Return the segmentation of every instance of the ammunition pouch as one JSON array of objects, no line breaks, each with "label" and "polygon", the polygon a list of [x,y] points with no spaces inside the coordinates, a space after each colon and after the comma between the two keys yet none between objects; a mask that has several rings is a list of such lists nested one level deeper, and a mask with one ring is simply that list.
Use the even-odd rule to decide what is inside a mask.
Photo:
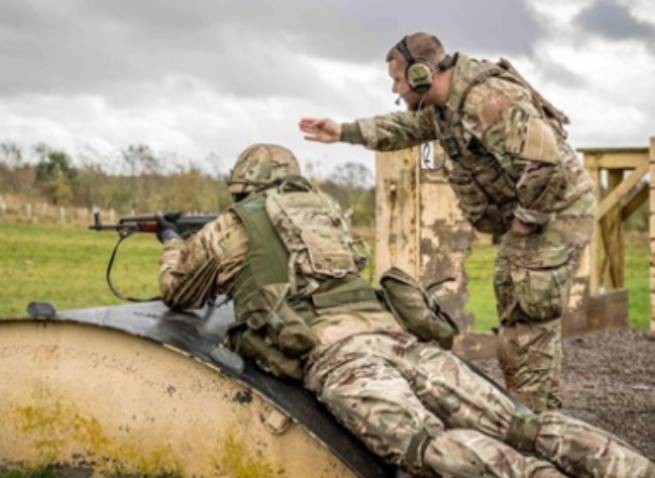
[{"label": "ammunition pouch", "polygon": [[253,359],[277,376],[298,379],[302,378],[301,359],[320,342],[302,318],[286,301],[290,285],[285,282],[263,286],[259,292],[241,311],[237,325],[230,330],[230,344],[235,351],[244,357]]},{"label": "ammunition pouch", "polygon": [[302,380],[303,376],[303,365],[300,359],[291,358],[281,352],[281,350],[271,344],[264,335],[247,328],[242,329],[236,334],[234,329],[230,331],[230,347],[241,356],[244,358],[254,360],[260,367],[276,376],[280,378],[288,378],[296,380]]},{"label": "ammunition pouch", "polygon": [[445,349],[451,349],[455,335],[459,334],[459,329],[447,313],[442,310],[436,302],[428,294],[419,282],[399,268],[392,267],[383,274],[380,281],[386,303],[400,324],[410,333],[414,335],[423,342],[435,341]]}]

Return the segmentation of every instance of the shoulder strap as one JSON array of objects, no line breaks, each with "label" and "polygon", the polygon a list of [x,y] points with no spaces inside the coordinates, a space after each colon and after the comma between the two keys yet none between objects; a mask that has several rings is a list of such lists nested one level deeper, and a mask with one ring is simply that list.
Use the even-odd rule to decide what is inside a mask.
[{"label": "shoulder strap", "polygon": [[519,73],[507,59],[502,58],[498,63],[498,66],[503,69],[506,74],[516,82],[527,88],[531,92],[532,96],[533,102],[537,108],[542,110],[549,116],[555,119],[561,124],[569,124],[570,121],[567,115],[556,107],[527,82],[523,76]]},{"label": "shoulder strap", "polygon": [[506,72],[498,65],[494,63],[483,61],[477,69],[473,77],[464,82],[464,84],[462,88],[453,92],[455,98],[453,109],[458,117],[466,99],[472,88],[480,84],[489,78],[495,76],[500,76]]},{"label": "shoulder strap", "polygon": [[[275,189],[273,190],[279,193],[303,191],[308,192],[315,192],[315,188],[307,178],[299,175],[289,175],[278,179],[274,184]],[[271,193],[270,188],[267,193]]]}]

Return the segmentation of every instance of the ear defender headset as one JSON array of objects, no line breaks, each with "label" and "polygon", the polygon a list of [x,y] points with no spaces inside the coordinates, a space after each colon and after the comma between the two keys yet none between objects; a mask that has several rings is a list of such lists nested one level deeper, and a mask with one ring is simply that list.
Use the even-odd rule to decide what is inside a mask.
[{"label": "ear defender headset", "polygon": [[[437,65],[433,66],[426,60],[422,58],[415,58],[410,51],[407,42],[407,35],[394,47],[401,53],[406,63],[405,77],[412,91],[421,94],[427,93],[431,86],[435,72],[445,71],[455,65],[456,59],[448,55],[440,62]],[[433,37],[436,43],[440,42]]]}]

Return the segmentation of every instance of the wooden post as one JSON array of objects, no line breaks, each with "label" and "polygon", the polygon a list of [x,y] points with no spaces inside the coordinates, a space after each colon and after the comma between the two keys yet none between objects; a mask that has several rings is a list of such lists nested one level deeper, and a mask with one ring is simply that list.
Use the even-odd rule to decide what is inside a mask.
[{"label": "wooden post", "polygon": [[[621,217],[621,210],[618,204],[609,211],[604,219],[606,244],[606,251],[612,251],[607,256],[608,264],[609,280],[608,284],[614,289],[623,287],[624,281],[624,248],[623,225]],[[608,195],[616,190],[623,180],[623,170],[608,170]],[[637,175],[637,172],[632,173]]]},{"label": "wooden post", "polygon": [[393,265],[399,267],[418,278],[419,273],[419,249],[418,216],[419,200],[418,189],[420,166],[418,147],[387,153],[377,153],[376,158],[376,243],[375,276],[377,282],[382,273]]},{"label": "wooden post", "polygon": [[[602,237],[602,231],[600,223],[596,222],[593,233],[590,246],[590,294],[594,295],[598,293],[602,282],[602,268],[604,252]],[[588,169],[591,176],[594,193],[598,202],[600,202],[602,195],[601,172],[598,167],[594,166]]]},{"label": "wooden post", "polygon": [[650,209],[649,221],[650,239],[650,251],[651,255],[650,266],[650,305],[651,309],[650,322],[650,329],[655,332],[655,263],[653,259],[655,256],[655,137],[650,137],[650,144],[649,158],[650,168],[650,199],[649,203]]}]

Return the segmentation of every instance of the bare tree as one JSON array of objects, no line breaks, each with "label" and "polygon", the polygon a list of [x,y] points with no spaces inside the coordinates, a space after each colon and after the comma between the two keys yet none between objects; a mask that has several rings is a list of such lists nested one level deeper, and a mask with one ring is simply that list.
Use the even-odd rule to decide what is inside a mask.
[{"label": "bare tree", "polygon": [[0,143],[0,162],[6,164],[10,169],[15,169],[23,165],[23,156],[21,148],[14,142],[9,141]]},{"label": "bare tree", "polygon": [[128,147],[121,150],[121,155],[129,170],[129,174],[132,176],[136,176],[142,174],[154,174],[159,172],[160,164],[158,159],[155,154],[149,146],[144,144],[138,144],[136,145],[129,145]]}]

